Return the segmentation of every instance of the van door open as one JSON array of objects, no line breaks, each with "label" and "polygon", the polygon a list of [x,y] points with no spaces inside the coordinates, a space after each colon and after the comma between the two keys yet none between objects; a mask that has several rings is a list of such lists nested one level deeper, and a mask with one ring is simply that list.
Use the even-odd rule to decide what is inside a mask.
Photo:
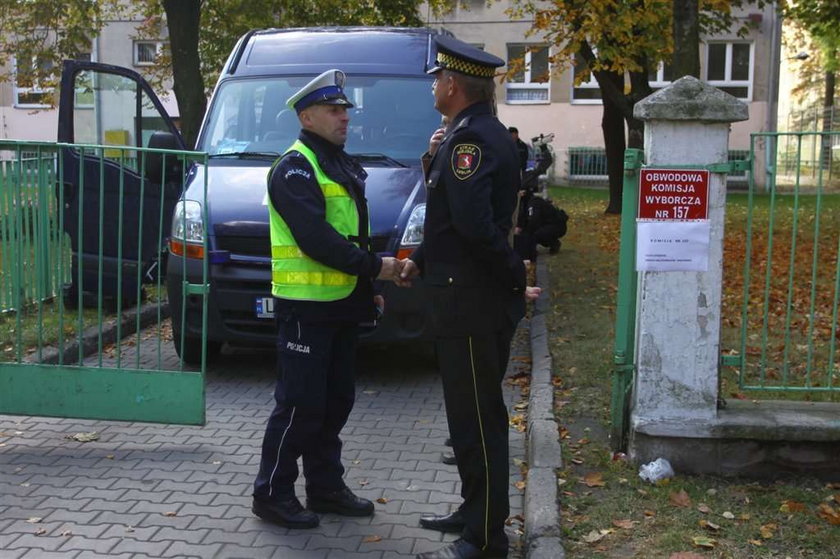
[{"label": "van door open", "polygon": [[78,61],[65,61],[62,72],[58,128],[58,141],[74,145],[63,147],[59,175],[63,208],[63,228],[70,238],[72,253],[72,279],[65,287],[65,300],[69,305],[84,304],[92,298],[130,304],[142,296],[141,284],[154,278],[159,271],[161,254],[169,231],[172,211],[183,187],[184,170],[183,159],[174,154],[142,152],[135,149],[146,147],[185,150],[183,139],[158,98],[144,79],[137,73],[121,67]]}]

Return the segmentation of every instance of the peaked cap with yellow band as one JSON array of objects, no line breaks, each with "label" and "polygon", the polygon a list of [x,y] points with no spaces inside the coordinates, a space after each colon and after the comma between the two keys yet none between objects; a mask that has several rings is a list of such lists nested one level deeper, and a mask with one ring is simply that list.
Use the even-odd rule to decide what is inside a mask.
[{"label": "peaked cap with yellow band", "polygon": [[492,78],[495,74],[497,68],[506,64],[503,60],[491,54],[452,37],[439,35],[435,39],[437,50],[437,56],[434,67],[426,72],[432,74],[444,69],[475,77]]}]

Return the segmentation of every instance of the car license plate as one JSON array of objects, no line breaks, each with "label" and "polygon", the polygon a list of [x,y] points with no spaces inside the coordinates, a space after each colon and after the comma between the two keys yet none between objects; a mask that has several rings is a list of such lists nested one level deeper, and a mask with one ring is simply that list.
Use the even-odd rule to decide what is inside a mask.
[{"label": "car license plate", "polygon": [[263,318],[265,319],[274,318],[274,297],[263,297],[256,299],[256,314],[257,318]]}]

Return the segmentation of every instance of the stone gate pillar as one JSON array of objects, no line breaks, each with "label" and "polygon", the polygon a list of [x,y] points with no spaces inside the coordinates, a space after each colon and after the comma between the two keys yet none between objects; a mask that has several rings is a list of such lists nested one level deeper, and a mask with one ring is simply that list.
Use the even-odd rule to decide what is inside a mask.
[{"label": "stone gate pillar", "polygon": [[[704,272],[667,271],[639,272],[636,377],[632,404],[630,449],[631,457],[645,460],[662,449],[649,448],[651,439],[637,436],[691,437],[692,428],[714,419],[717,413],[718,381],[720,354],[720,323],[722,264],[722,245],[726,191],[726,175],[712,172],[709,178],[708,216],[711,233],[708,257],[708,270]],[[686,76],[636,104],[633,114],[645,122],[645,162],[648,167],[702,166],[727,162],[730,123],[748,119],[747,104],[690,76]]]}]

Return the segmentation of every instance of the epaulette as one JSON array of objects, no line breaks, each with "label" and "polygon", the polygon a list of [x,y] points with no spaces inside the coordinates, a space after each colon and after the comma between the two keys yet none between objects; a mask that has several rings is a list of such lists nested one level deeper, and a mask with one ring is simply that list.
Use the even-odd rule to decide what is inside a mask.
[{"label": "epaulette", "polygon": [[462,119],[452,128],[451,132],[454,132],[462,128],[464,128],[468,127],[470,122],[471,116],[467,116]]}]

